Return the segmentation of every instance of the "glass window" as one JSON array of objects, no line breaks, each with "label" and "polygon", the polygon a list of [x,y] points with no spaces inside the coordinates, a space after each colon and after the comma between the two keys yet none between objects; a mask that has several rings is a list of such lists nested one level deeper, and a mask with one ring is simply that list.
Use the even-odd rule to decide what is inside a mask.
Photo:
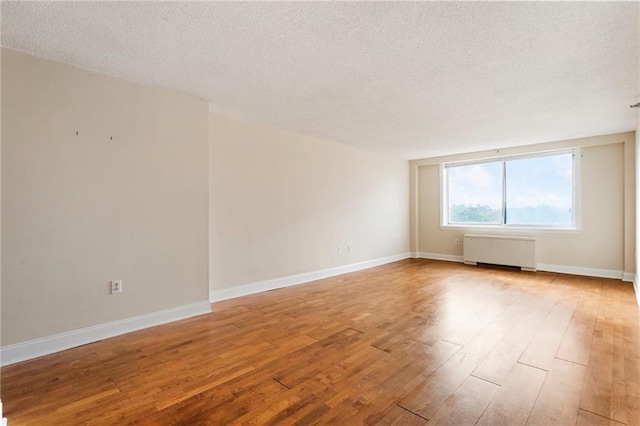
[{"label": "glass window", "polygon": [[574,150],[558,153],[523,156],[491,161],[460,164],[444,164],[445,202],[443,206],[445,221],[444,225],[476,225],[527,226],[557,228],[575,228],[574,164],[575,160]]},{"label": "glass window", "polygon": [[503,169],[501,163],[484,163],[448,168],[449,223],[456,224],[502,224]]}]

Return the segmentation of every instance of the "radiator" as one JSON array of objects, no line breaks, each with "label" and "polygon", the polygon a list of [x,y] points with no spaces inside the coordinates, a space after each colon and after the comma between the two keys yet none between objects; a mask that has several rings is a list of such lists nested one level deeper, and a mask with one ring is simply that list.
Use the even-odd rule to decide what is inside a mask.
[{"label": "radiator", "polygon": [[478,263],[483,263],[499,265],[521,267],[522,270],[533,271],[537,270],[536,261],[536,241],[535,237],[526,237],[483,235],[465,234],[463,247],[464,255],[464,263],[474,265]]}]

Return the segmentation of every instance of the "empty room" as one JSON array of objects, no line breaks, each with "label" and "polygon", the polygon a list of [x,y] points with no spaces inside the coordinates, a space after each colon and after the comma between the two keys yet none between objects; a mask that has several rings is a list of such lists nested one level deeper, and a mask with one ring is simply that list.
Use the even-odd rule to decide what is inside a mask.
[{"label": "empty room", "polygon": [[227,424],[434,425],[640,425],[640,307],[638,235],[640,172],[640,2],[257,2],[1,1],[1,138],[0,425],[223,425]]}]

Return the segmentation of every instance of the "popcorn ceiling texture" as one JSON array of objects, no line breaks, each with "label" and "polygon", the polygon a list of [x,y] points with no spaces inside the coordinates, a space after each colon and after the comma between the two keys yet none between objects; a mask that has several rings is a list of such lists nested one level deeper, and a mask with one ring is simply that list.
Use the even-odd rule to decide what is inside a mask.
[{"label": "popcorn ceiling texture", "polygon": [[636,129],[637,113],[628,106],[640,100],[638,83],[639,3],[553,2],[326,3],[110,2],[2,2],[2,46],[137,82],[164,87],[210,101],[211,110],[232,117],[407,158],[417,158],[632,130]]}]

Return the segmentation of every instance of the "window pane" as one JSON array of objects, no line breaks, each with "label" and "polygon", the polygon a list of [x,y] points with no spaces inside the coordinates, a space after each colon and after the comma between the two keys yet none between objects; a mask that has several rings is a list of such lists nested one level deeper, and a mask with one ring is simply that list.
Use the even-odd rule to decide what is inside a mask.
[{"label": "window pane", "polygon": [[506,223],[518,225],[538,225],[569,226],[573,225],[573,216],[572,212],[573,192],[572,178],[573,172],[573,154],[568,154],[557,155],[507,161],[506,166],[506,191],[507,195],[506,204]]},{"label": "window pane", "polygon": [[456,166],[447,168],[448,195],[449,209],[449,223],[502,224],[502,163],[484,163],[464,166]]}]

